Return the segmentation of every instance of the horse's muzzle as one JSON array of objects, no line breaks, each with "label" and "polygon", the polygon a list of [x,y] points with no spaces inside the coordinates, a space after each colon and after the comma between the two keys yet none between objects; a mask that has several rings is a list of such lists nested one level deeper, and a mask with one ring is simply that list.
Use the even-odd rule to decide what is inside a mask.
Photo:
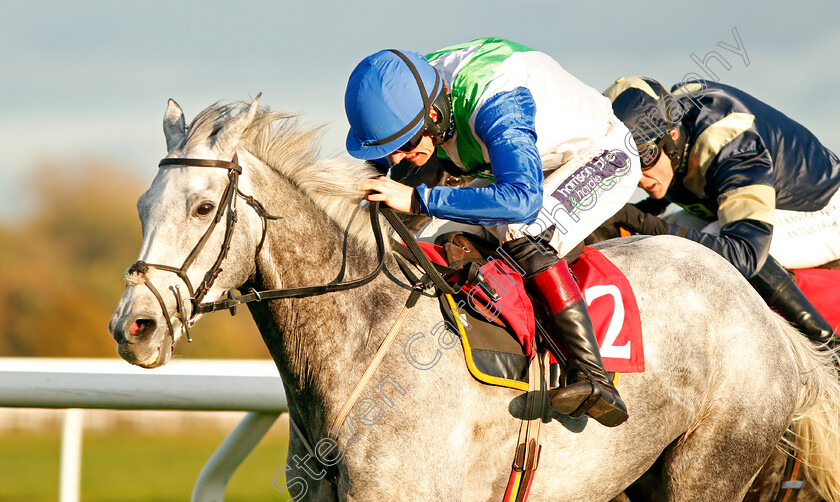
[{"label": "horse's muzzle", "polygon": [[109,327],[112,336],[118,344],[118,354],[124,359],[132,364],[148,368],[160,366],[166,363],[170,358],[174,343],[172,335],[162,323],[150,316],[140,316],[128,315],[120,316],[116,314],[112,317]]}]

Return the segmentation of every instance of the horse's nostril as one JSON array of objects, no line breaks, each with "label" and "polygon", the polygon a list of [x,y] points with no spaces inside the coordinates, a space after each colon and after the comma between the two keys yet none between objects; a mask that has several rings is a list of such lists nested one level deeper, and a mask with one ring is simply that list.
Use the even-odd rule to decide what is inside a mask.
[{"label": "horse's nostril", "polygon": [[151,319],[136,319],[129,329],[129,334],[137,340],[142,340],[149,337],[156,330],[156,322]]}]

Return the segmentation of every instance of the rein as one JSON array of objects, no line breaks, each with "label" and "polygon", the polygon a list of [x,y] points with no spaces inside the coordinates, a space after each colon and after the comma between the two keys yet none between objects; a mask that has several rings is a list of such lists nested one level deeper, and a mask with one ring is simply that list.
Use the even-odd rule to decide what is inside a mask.
[{"label": "rein", "polygon": [[[152,264],[139,260],[130,267],[127,273],[139,275],[158,301],[166,320],[170,337],[174,342],[174,330],[171,317],[179,318],[185,334],[190,342],[190,330],[199,314],[228,309],[233,313],[238,305],[256,301],[290,298],[299,298],[315,296],[357,288],[370,282],[384,269],[385,255],[385,246],[378,215],[380,211],[402,237],[410,233],[390,208],[380,207],[378,202],[372,202],[370,210],[370,221],[376,243],[377,265],[370,273],[363,277],[345,282],[334,282],[329,284],[257,291],[252,289],[251,293],[235,296],[229,291],[226,299],[209,302],[201,302],[222,270],[222,263],[227,256],[237,220],[236,200],[241,197],[260,216],[262,223],[262,233],[255,255],[259,255],[267,234],[267,220],[276,220],[282,217],[269,215],[262,204],[250,195],[246,195],[239,190],[238,183],[243,168],[238,164],[238,158],[235,153],[231,161],[209,159],[167,158],[160,161],[159,168],[180,167],[206,167],[227,169],[228,181],[213,219],[203,235],[179,267],[162,264]],[[225,214],[227,214],[224,240],[216,259],[196,289],[186,273]],[[190,315],[186,312],[184,306],[185,300],[177,286],[169,287],[176,299],[176,313],[170,316],[163,297],[147,276],[149,269],[158,269],[176,274],[186,285],[189,295],[186,299],[192,306]],[[430,277],[433,284],[446,292],[455,291],[436,273],[429,273],[434,269],[430,262],[425,277]],[[411,251],[420,260],[428,260],[416,244],[411,240],[417,251]],[[425,289],[426,284],[414,283],[414,289]]]}]

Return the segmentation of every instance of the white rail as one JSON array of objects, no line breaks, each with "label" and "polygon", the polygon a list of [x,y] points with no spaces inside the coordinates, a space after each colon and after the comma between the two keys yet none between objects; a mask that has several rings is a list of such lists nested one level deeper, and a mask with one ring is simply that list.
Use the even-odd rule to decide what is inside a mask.
[{"label": "white rail", "polygon": [[79,480],[81,453],[81,408],[213,411],[245,411],[249,413],[231,433],[204,466],[193,490],[192,501],[222,501],[229,480],[236,469],[253,449],[281,413],[287,411],[287,403],[281,381],[273,362],[262,360],[174,360],[162,368],[146,370],[132,366],[120,359],[78,359],[0,358],[0,407],[51,408],[68,408],[62,430],[62,439],[60,491],[61,502],[76,502],[79,498],[80,487]]}]

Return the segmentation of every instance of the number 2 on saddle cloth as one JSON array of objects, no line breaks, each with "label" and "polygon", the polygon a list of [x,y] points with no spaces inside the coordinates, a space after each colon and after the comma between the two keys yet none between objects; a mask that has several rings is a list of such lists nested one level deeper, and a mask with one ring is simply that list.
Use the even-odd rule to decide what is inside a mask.
[{"label": "number 2 on saddle cloth", "polygon": [[[479,264],[486,285],[466,283],[458,300],[459,309],[465,306],[494,324],[507,327],[517,340],[528,360],[536,355],[535,333],[536,329],[534,307],[536,303],[526,293],[521,272],[517,265],[489,242],[477,236],[456,232],[440,235],[434,244],[423,242],[419,243],[431,260],[453,268],[458,268],[470,262]],[[644,372],[644,357],[640,319],[635,297],[626,278],[610,261],[594,248],[586,247],[578,259],[570,266],[589,309],[605,368],[609,372]],[[498,295],[498,301],[491,300],[487,295],[488,287]],[[556,362],[552,355],[551,362]]]}]

